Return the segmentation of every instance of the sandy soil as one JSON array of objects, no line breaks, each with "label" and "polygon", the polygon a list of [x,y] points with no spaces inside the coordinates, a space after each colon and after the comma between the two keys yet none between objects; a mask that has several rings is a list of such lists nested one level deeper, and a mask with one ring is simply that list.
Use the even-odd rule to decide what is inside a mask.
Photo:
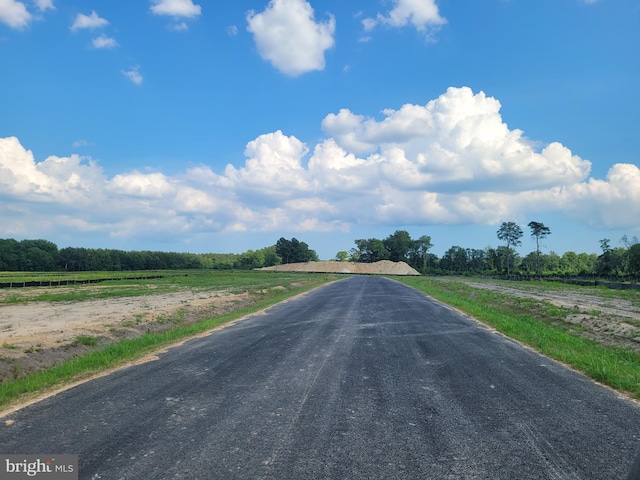
[{"label": "sandy soil", "polygon": [[404,262],[395,262],[384,260],[379,262],[369,263],[343,262],[335,261],[325,261],[287,264],[267,267],[257,270],[287,271],[329,273],[358,274],[408,275],[421,275],[417,271]]},{"label": "sandy soil", "polygon": [[523,298],[528,298],[547,301],[557,306],[567,310],[566,321],[580,327],[582,335],[608,345],[620,345],[640,350],[640,294],[638,300],[632,301],[625,299],[598,295],[598,290],[590,287],[584,287],[584,293],[577,292],[575,288],[565,288],[561,287],[546,291],[525,282],[512,284],[508,286],[498,282],[481,282],[457,278],[456,281],[460,281],[475,288],[487,289],[500,293]]},{"label": "sandy soil", "polygon": [[[89,300],[77,302],[33,302],[13,304],[0,304],[0,379],[6,376],[16,376],[54,364],[64,359],[88,351],[91,347],[75,341],[78,336],[95,337],[99,345],[126,338],[134,338],[148,331],[158,331],[178,323],[189,322],[227,312],[250,303],[252,299],[247,292],[239,294],[224,290],[200,292],[184,291],[117,298]],[[43,289],[34,288],[31,292],[35,295]]]}]

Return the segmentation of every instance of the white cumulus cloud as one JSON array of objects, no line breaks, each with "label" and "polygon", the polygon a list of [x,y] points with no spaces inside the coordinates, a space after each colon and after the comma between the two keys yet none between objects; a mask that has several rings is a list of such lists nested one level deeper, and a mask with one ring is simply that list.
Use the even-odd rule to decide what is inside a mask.
[{"label": "white cumulus cloud", "polygon": [[118,44],[116,40],[103,34],[93,39],[92,42],[93,47],[97,49],[107,49],[114,48],[118,46]]},{"label": "white cumulus cloud", "polygon": [[100,185],[102,181],[102,170],[92,161],[76,155],[65,157],[50,156],[40,163],[36,163],[32,152],[24,148],[16,137],[0,138],[0,189],[3,193],[3,197],[15,198],[27,201],[37,202],[71,204],[80,201],[87,201],[95,191],[100,191]]},{"label": "white cumulus cloud", "polygon": [[512,130],[503,122],[499,112],[501,105],[496,99],[487,96],[482,92],[475,94],[468,87],[448,89],[446,93],[424,105],[405,104],[399,110],[387,109],[383,111],[384,118],[379,120],[355,114],[345,109],[336,114],[329,114],[322,122],[323,129],[334,138],[339,146],[357,154],[376,152],[380,156],[389,180],[405,187],[424,188],[440,191],[452,188],[491,188],[501,190],[512,188],[539,188],[557,184],[570,184],[584,179],[590,170],[591,163],[572,154],[569,150],[558,143],[552,143],[538,153],[519,129]]},{"label": "white cumulus cloud", "polygon": [[169,26],[170,31],[180,32],[189,30],[189,26],[184,22],[178,22],[180,23],[175,23]]},{"label": "white cumulus cloud", "polygon": [[177,17],[193,18],[199,16],[201,13],[201,6],[193,3],[193,0],[152,0],[152,5],[150,8],[151,12],[156,15],[163,15]]},{"label": "white cumulus cloud", "polygon": [[557,195],[558,201],[562,202],[563,210],[569,215],[589,225],[598,227],[617,228],[637,228],[640,215],[640,168],[633,164],[615,164],[609,170],[605,180],[590,178],[587,182],[577,183],[558,191]]},{"label": "white cumulus cloud", "polygon": [[226,167],[225,175],[231,182],[235,189],[247,190],[274,197],[290,197],[298,192],[308,190],[309,186],[305,170],[302,165],[302,159],[307,152],[307,148],[301,141],[294,137],[288,137],[280,131],[269,134],[265,134],[248,143],[245,152],[247,159],[244,167],[237,169],[231,164]]},{"label": "white cumulus cloud", "polygon": [[142,84],[144,80],[143,76],[139,73],[139,66],[135,66],[133,67],[132,67],[128,70],[123,70],[122,73],[123,75],[136,85],[142,85]]},{"label": "white cumulus cloud", "polygon": [[286,75],[295,76],[311,71],[325,69],[325,52],[334,46],[335,19],[332,15],[326,22],[316,22],[314,18],[314,10],[306,0],[271,0],[265,10],[259,13],[252,11],[247,15],[248,31],[252,33],[260,56]]},{"label": "white cumulus cloud", "polygon": [[53,0],[35,0],[36,5],[39,11],[45,11],[49,9],[55,9],[54,5]]},{"label": "white cumulus cloud", "polygon": [[363,27],[368,31],[381,24],[393,27],[403,27],[410,24],[422,33],[430,28],[436,28],[446,23],[446,19],[441,16],[435,0],[393,0],[394,8],[385,15],[379,13],[375,18],[367,18],[363,20]]},{"label": "white cumulus cloud", "polygon": [[585,224],[609,228],[636,228],[640,212],[640,168],[634,164],[614,163],[604,179],[591,177],[591,164],[557,141],[538,148],[518,130],[509,128],[501,118],[499,100],[466,88],[453,88],[423,105],[409,104],[383,111],[379,119],[344,110],[326,116],[322,124],[328,137],[311,146],[279,130],[264,134],[247,143],[243,158],[219,172],[204,164],[171,176],[159,172],[127,171],[107,178],[97,162],[74,154],[67,157],[50,156],[39,162],[15,137],[0,138],[0,228],[4,235],[27,236],[42,229],[87,232],[121,238],[156,236],[181,240],[209,232],[345,231],[357,224],[419,225],[496,224],[507,219],[524,219],[533,214],[558,213]]},{"label": "white cumulus cloud", "polygon": [[18,29],[24,28],[28,25],[32,18],[31,14],[28,11],[24,3],[16,0],[0,0],[0,23],[4,23],[11,28]]},{"label": "white cumulus cloud", "polygon": [[119,195],[130,196],[142,198],[160,198],[174,191],[174,189],[170,182],[163,174],[158,173],[145,174],[135,171],[129,173],[116,175],[106,186],[108,190]]},{"label": "white cumulus cloud", "polygon": [[95,29],[105,27],[110,23],[106,19],[102,18],[93,10],[90,15],[80,14],[77,15],[71,27],[70,27],[72,31],[75,31],[83,29]]}]

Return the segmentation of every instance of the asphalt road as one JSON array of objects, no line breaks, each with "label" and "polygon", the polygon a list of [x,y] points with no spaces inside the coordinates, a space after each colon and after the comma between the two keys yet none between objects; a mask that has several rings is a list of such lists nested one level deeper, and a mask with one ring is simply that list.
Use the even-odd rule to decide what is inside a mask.
[{"label": "asphalt road", "polygon": [[493,332],[401,283],[378,277],[350,277],[312,292],[162,354],[157,361],[131,367],[84,384],[9,415],[0,424],[0,453],[78,454],[82,479],[348,479],[608,479],[625,478],[640,447],[640,407],[582,376]]}]

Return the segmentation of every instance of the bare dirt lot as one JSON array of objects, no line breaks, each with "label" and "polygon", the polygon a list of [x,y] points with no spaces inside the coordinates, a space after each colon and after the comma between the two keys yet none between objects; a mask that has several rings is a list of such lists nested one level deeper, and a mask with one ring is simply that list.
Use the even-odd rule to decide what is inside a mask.
[{"label": "bare dirt lot", "polygon": [[[127,338],[134,338],[148,331],[158,331],[180,323],[184,323],[228,312],[251,303],[252,299],[248,292],[236,293],[226,290],[195,292],[186,289],[182,291],[105,299],[96,299],[74,302],[23,302],[12,304],[0,304],[0,379],[7,376],[14,377],[54,364],[63,359],[86,352],[96,346]],[[47,288],[29,288],[29,294],[35,297]],[[10,289],[0,291],[0,301],[14,293]],[[99,285],[81,287],[87,289],[101,289]],[[64,293],[65,287],[55,287],[57,293]]]},{"label": "bare dirt lot", "polygon": [[455,280],[476,288],[485,289],[516,297],[547,301],[567,311],[566,321],[576,326],[577,333],[606,345],[618,345],[640,350],[640,291],[631,291],[609,290],[603,287],[580,287],[557,284],[545,286],[538,283],[493,281],[478,281],[471,279],[456,278]]}]

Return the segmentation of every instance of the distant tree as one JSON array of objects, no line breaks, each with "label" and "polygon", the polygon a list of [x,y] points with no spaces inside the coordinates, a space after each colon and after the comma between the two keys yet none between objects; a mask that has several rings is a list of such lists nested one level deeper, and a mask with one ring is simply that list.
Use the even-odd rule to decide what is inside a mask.
[{"label": "distant tree", "polygon": [[628,250],[620,247],[615,248],[611,248],[607,238],[600,241],[603,252],[598,258],[596,269],[598,275],[608,276],[611,275],[615,276],[620,275],[624,275],[628,270],[628,265],[629,261]]},{"label": "distant tree", "polygon": [[636,276],[636,277],[640,276],[640,243],[635,243],[628,249],[629,265],[629,270],[630,274]]},{"label": "distant tree", "polygon": [[501,240],[506,242],[507,254],[506,261],[506,265],[507,275],[511,274],[510,273],[510,268],[509,261],[511,246],[517,246],[521,245],[521,240],[520,240],[523,235],[521,228],[514,222],[503,222],[501,226],[497,232],[497,237]]},{"label": "distant tree", "polygon": [[58,255],[58,249],[56,244],[46,240],[39,239],[37,240],[23,240],[19,243],[20,255],[19,253],[20,263],[20,269],[30,271],[51,271],[55,269]]},{"label": "distant tree", "polygon": [[440,267],[444,270],[457,273],[459,274],[467,271],[467,263],[468,261],[467,250],[459,246],[453,246],[446,251],[440,261]]},{"label": "distant tree", "polygon": [[368,239],[358,239],[354,241],[356,245],[357,249],[352,256],[354,258],[358,258],[358,261],[366,263],[371,263],[389,259],[389,252],[382,240],[374,238]]},{"label": "distant tree", "polygon": [[496,259],[495,258],[496,263],[495,264],[497,272],[501,274],[509,274],[507,270],[507,265],[509,265],[510,270],[516,271],[520,267],[522,260],[520,256],[514,249],[508,248],[502,245],[497,247],[495,251]]},{"label": "distant tree", "polygon": [[257,251],[249,250],[237,256],[234,267],[241,269],[251,269],[260,268],[264,266],[264,253],[259,250]]},{"label": "distant tree", "polygon": [[408,253],[408,262],[411,267],[423,273],[427,271],[430,257],[428,252],[433,246],[430,235],[423,235],[417,239],[413,241],[410,249]]},{"label": "distant tree", "polygon": [[591,254],[583,253],[578,254],[572,251],[567,251],[562,256],[560,262],[560,267],[563,273],[572,274],[596,274],[597,255],[594,253]]},{"label": "distant tree", "polygon": [[51,271],[55,269],[55,260],[48,252],[36,247],[30,247],[25,251],[26,265],[25,270],[32,271]]},{"label": "distant tree", "polygon": [[543,273],[559,274],[564,273],[562,269],[562,258],[557,253],[552,251],[546,254],[533,251],[521,259],[520,269],[530,274],[534,274],[539,275]]},{"label": "distant tree", "polygon": [[424,264],[424,268],[423,272],[426,272],[432,269],[435,270],[439,269],[439,264],[440,260],[438,256],[432,253],[428,253],[425,255]]},{"label": "distant tree", "polygon": [[579,265],[578,255],[573,251],[567,251],[563,253],[560,262],[560,266],[562,273],[567,274],[575,274],[579,272]]},{"label": "distant tree", "polygon": [[492,248],[494,247],[487,246],[485,249],[485,257],[486,271],[493,273],[496,273],[500,271],[500,260],[497,249]]},{"label": "distant tree", "polygon": [[[205,257],[210,260],[211,267],[210,268],[218,270],[228,270],[233,268],[235,263],[235,255],[230,253],[224,254],[208,253],[210,254],[204,254]],[[209,264],[209,262],[206,263]]]},{"label": "distant tree", "polygon": [[627,248],[629,248],[635,245],[640,243],[640,238],[639,240],[637,236],[633,236],[630,240],[626,234],[621,237],[621,238],[620,242]]},{"label": "distant tree", "polygon": [[389,253],[389,260],[396,262],[407,261],[409,252],[412,248],[414,242],[408,232],[403,230],[397,230],[391,235],[383,240],[384,247],[386,248]]},{"label": "distant tree", "polygon": [[264,249],[258,250],[263,253],[264,257],[264,264],[263,266],[267,267],[277,265],[281,263],[281,258],[277,254],[275,245],[272,246],[263,248]]},{"label": "distant tree", "polygon": [[282,263],[286,264],[289,263],[297,263],[313,261],[317,261],[318,257],[315,251],[310,249],[305,242],[301,242],[294,237],[290,241],[282,237],[277,241],[275,249],[278,256],[282,259]]},{"label": "distant tree", "polygon": [[348,260],[349,254],[347,251],[340,251],[336,254],[335,258],[337,261],[344,262]]},{"label": "distant tree", "polygon": [[541,264],[543,269],[549,272],[554,273],[560,273],[561,257],[554,251],[550,251],[549,253],[541,257]]},{"label": "distant tree", "polygon": [[540,241],[547,236],[551,234],[550,229],[540,222],[531,221],[528,225],[531,230],[531,236],[536,238],[536,272],[539,276],[541,274],[540,259]]},{"label": "distant tree", "polygon": [[19,270],[18,262],[20,247],[19,242],[14,239],[0,239],[0,271],[15,271]]},{"label": "distant tree", "polygon": [[600,240],[599,239],[600,246],[603,253],[598,257],[597,272],[600,275],[609,275],[612,273],[613,267],[612,250],[610,244],[610,239],[605,238]]},{"label": "distant tree", "polygon": [[538,258],[535,251],[528,253],[525,257],[523,257],[521,261],[520,268],[524,273],[531,274],[537,273],[537,266]]},{"label": "distant tree", "polygon": [[480,273],[485,271],[489,269],[489,265],[487,251],[480,249],[466,249],[467,256],[468,260],[467,262],[468,268],[471,272]]}]

